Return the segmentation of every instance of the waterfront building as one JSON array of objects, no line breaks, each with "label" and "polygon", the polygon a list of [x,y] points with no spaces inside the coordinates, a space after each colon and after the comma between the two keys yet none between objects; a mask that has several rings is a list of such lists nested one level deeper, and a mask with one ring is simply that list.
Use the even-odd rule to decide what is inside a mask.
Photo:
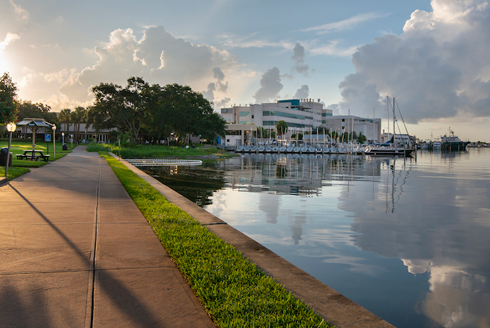
[{"label": "waterfront building", "polygon": [[[288,132],[286,137],[291,137],[292,134],[301,133],[310,133],[321,126],[325,127],[340,134],[346,132],[350,133],[354,131],[358,136],[360,132],[367,137],[368,142],[379,142],[381,135],[381,119],[371,119],[348,115],[346,116],[333,116],[333,110],[325,108],[318,98],[317,102],[312,99],[289,99],[287,100],[280,100],[274,103],[268,103],[244,105],[240,105],[227,108],[222,108],[220,114],[229,124],[233,124],[233,128],[234,134],[239,134],[238,131],[250,131],[249,127],[241,128],[237,128],[241,125],[252,125],[266,129],[274,130],[277,123],[281,120],[285,121],[288,126]],[[244,139],[240,138],[243,144]]]},{"label": "waterfront building", "polygon": [[241,105],[221,109],[221,115],[228,123],[237,124],[253,124],[268,129],[274,129],[278,121],[283,120],[287,123],[290,130],[304,130],[313,129],[322,125],[322,118],[332,115],[332,110],[323,108],[323,104],[310,99],[291,99],[287,100],[280,100],[274,103],[253,104],[242,106]]},{"label": "waterfront building", "polygon": [[381,118],[366,118],[350,115],[339,115],[337,116],[333,116],[325,117],[323,125],[331,131],[334,131],[341,135],[346,132],[350,134],[350,133],[355,132],[357,136],[361,133],[366,137],[368,143],[379,142],[381,138]]}]

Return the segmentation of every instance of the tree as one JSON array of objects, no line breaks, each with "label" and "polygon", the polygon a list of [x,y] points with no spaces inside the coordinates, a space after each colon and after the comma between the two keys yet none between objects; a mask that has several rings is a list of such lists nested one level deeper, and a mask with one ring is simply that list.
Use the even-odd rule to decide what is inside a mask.
[{"label": "tree", "polygon": [[284,134],[288,131],[288,127],[287,123],[283,120],[279,120],[276,125],[276,129],[279,135],[283,135]]},{"label": "tree", "polygon": [[55,124],[57,121],[57,117],[55,113],[50,112],[51,106],[40,103],[33,103],[30,101],[23,101],[19,106],[19,112],[18,116],[20,121],[26,118],[40,118],[44,119],[49,122]]},{"label": "tree", "polygon": [[217,135],[224,135],[226,123],[218,114],[214,113],[211,103],[203,97],[201,93],[195,92],[188,86],[182,86],[178,84],[169,84],[163,87],[157,84],[149,86],[142,78],[133,77],[128,80],[128,84],[125,88],[111,83],[107,84],[102,83],[92,89],[95,95],[95,102],[88,112],[88,123],[93,125],[97,129],[107,129],[116,128],[122,133],[128,132],[132,143],[138,141],[143,133],[150,138],[165,139],[172,132],[176,133],[182,141],[188,135],[201,135],[208,139],[212,139]]},{"label": "tree", "polygon": [[71,114],[71,121],[73,122],[75,130],[75,140],[79,141],[80,139],[80,124],[86,122],[87,114],[87,110],[84,108],[79,106],[75,108],[75,109]]},{"label": "tree", "polygon": [[313,129],[313,134],[317,134],[316,133],[320,134],[324,134],[324,133],[329,136],[330,130],[324,126],[321,126],[317,127],[314,131]]},{"label": "tree", "polygon": [[0,123],[16,122],[17,120],[18,106],[16,102],[17,88],[15,84],[12,80],[8,73],[4,73],[0,79]]},{"label": "tree", "polygon": [[60,123],[65,123],[65,128],[64,130],[68,135],[70,131],[69,128],[71,121],[72,117],[72,113],[70,109],[65,109],[61,110],[58,116],[58,119]]},{"label": "tree", "polygon": [[362,144],[366,142],[367,141],[367,137],[361,132],[360,131],[358,138],[359,143]]},{"label": "tree", "polygon": [[167,136],[174,131],[178,136],[180,140],[185,140],[187,135],[200,135],[209,140],[213,139],[218,135],[224,135],[226,123],[217,113],[214,113],[211,103],[203,97],[201,93],[195,92],[188,86],[184,86],[177,84],[169,84],[163,87],[156,85],[151,86],[150,91],[150,96],[148,100],[151,105],[146,117],[145,123],[145,127],[148,131],[149,136],[161,137],[161,133]]},{"label": "tree", "polygon": [[118,128],[122,132],[129,132],[133,143],[139,140],[140,131],[143,125],[146,113],[150,111],[149,104],[151,91],[149,86],[142,78],[136,77],[132,77],[127,80],[128,84],[125,88],[111,83],[102,83],[92,88],[95,96],[95,104],[89,109],[88,116],[88,123],[93,125],[97,130],[102,129]]}]

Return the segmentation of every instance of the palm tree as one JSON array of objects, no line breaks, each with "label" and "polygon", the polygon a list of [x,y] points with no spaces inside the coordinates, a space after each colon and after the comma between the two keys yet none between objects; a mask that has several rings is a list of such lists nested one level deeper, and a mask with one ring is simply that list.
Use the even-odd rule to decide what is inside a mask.
[{"label": "palm tree", "polygon": [[65,129],[64,131],[66,135],[69,135],[69,130],[70,122],[72,117],[72,113],[70,109],[64,109],[60,111],[58,118],[61,123],[65,123]]},{"label": "palm tree", "polygon": [[77,142],[78,142],[80,138],[79,133],[80,135],[80,124],[84,122],[85,122],[86,118],[87,110],[84,108],[79,106],[75,108],[74,112],[72,112],[72,118],[71,116],[72,122],[73,122],[76,129],[75,130],[76,138]]},{"label": "palm tree", "polygon": [[283,135],[284,134],[288,131],[288,127],[287,123],[283,120],[279,120],[276,125],[276,129],[279,135]]}]

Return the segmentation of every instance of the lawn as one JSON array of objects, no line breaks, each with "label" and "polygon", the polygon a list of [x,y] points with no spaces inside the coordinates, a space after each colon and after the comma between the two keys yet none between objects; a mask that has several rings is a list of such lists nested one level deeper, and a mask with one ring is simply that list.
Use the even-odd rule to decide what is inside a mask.
[{"label": "lawn", "polygon": [[[29,167],[36,168],[48,164],[48,163],[42,160],[35,161],[27,160],[18,160],[15,155],[18,154],[23,154],[25,150],[32,150],[32,142],[30,141],[23,142],[13,141],[11,145],[10,151],[13,157],[12,162],[12,166],[8,169],[9,180],[29,172]],[[50,161],[54,161],[53,147],[53,143],[40,142],[35,145],[35,150],[41,150],[46,155],[50,154]],[[63,150],[60,141],[56,145],[56,159],[62,158],[71,152],[72,147],[68,144],[68,150]],[[8,148],[8,141],[0,140],[0,148]],[[0,165],[0,177],[5,177],[5,167]]]},{"label": "lawn", "polygon": [[[187,158],[192,158],[211,157],[215,159],[234,156],[234,154],[217,148],[217,147],[208,145],[204,146],[194,146],[196,148],[179,146],[153,145],[136,145],[138,146],[126,147],[121,147],[120,154],[122,158],[129,158],[133,159],[140,158],[168,158],[170,157],[182,159]],[[87,151],[110,151],[118,155],[119,155],[119,147],[115,144],[97,144],[93,143],[88,145]]]}]

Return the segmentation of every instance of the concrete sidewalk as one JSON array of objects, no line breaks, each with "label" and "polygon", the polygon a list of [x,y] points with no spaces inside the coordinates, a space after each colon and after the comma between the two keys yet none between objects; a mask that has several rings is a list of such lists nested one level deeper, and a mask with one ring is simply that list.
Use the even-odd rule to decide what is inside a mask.
[{"label": "concrete sidewalk", "polygon": [[88,153],[80,146],[68,156],[18,178],[0,188],[0,327],[214,327],[214,325],[162,246],[146,221],[106,162],[95,153]]}]

